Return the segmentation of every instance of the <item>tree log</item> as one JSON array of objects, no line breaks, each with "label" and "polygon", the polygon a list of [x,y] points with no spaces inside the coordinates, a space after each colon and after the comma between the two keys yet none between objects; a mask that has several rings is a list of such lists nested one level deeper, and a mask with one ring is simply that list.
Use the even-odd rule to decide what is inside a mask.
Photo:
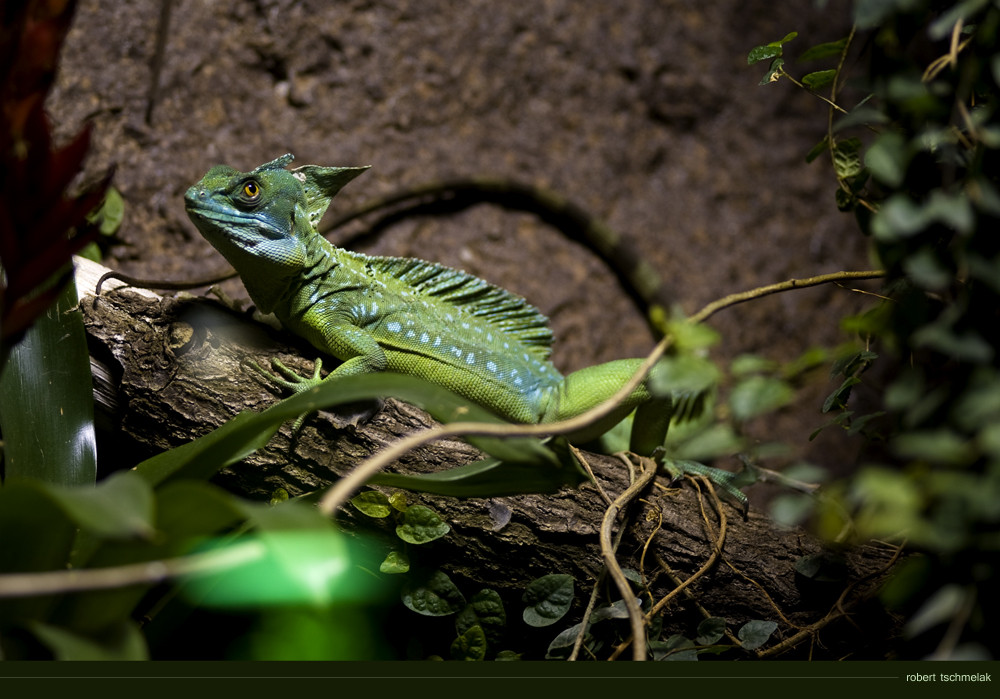
[{"label": "tree log", "polygon": [[[102,463],[114,462],[114,468],[129,468],[139,459],[200,437],[243,410],[262,410],[280,397],[246,362],[251,359],[266,367],[274,357],[305,372],[316,350],[209,299],[189,296],[167,297],[108,284],[95,302],[94,281],[105,269],[80,260],[77,281],[93,362],[100,367],[97,392],[103,423]],[[781,528],[752,506],[745,521],[732,505],[722,504],[727,526],[720,558],[663,611],[663,639],[676,632],[694,638],[698,622],[706,615],[725,618],[731,631],[756,618],[779,623],[770,645],[793,636],[802,640],[781,657],[884,658],[896,633],[893,622],[872,599],[890,569],[894,549],[874,544],[832,552],[807,531]],[[580,618],[590,591],[603,569],[598,533],[607,506],[593,483],[559,492],[487,499],[460,499],[407,493],[408,501],[430,506],[452,527],[449,534],[420,550],[423,563],[444,569],[462,589],[493,588],[517,604],[527,582],[549,573],[569,573],[577,583],[573,620],[546,632],[547,640]],[[406,434],[434,423],[425,412],[389,398],[373,417],[359,421],[324,412],[309,418],[296,436],[286,424],[267,446],[213,479],[220,486],[250,499],[267,500],[281,488],[293,496],[322,489],[367,457]],[[626,511],[627,523],[616,557],[622,567],[641,572],[648,587],[644,610],[700,569],[713,552],[721,521],[711,498],[690,481],[673,488],[660,475],[654,485]],[[416,449],[392,467],[402,472],[437,471],[481,458],[479,451],[464,442],[448,440]],[[628,471],[618,458],[586,454],[597,478],[612,499],[629,485]],[[823,553],[839,560],[843,578],[823,583],[796,573],[796,560]],[[391,534],[384,521],[369,519],[352,510],[339,515],[345,527]]]}]

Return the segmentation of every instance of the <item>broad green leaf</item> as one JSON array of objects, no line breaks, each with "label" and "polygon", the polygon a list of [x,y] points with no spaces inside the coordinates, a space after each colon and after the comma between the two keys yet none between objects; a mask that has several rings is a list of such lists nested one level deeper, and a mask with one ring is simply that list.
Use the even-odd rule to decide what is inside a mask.
[{"label": "broad green leaf", "polygon": [[910,157],[904,136],[896,131],[886,131],[867,150],[864,157],[865,164],[877,180],[890,187],[897,188],[902,184]]},{"label": "broad green leaf", "polygon": [[[60,570],[66,568],[77,532],[77,527],[38,481],[7,482],[0,490],[0,551],[0,574]],[[46,617],[56,598],[48,596],[42,597],[0,599],[0,626]]]},{"label": "broad green leaf", "polygon": [[372,490],[360,493],[350,500],[351,504],[362,513],[370,517],[377,518],[383,518],[387,517],[391,514],[393,509],[387,496],[379,491]]},{"label": "broad green leaf", "polygon": [[489,644],[495,647],[501,641],[506,625],[506,615],[502,600],[497,592],[491,589],[483,589],[473,596],[466,607],[456,616],[456,630],[459,634],[463,634],[474,626],[480,627],[483,631]]},{"label": "broad green leaf", "polygon": [[88,351],[81,313],[76,309],[77,297],[74,283],[70,282],[60,294],[55,304],[30,327],[21,341],[12,348],[6,366],[0,366],[0,431],[4,435],[4,479],[33,478],[56,484],[93,484],[96,478],[96,444],[94,428],[93,390]]},{"label": "broad green leaf", "polygon": [[856,176],[861,172],[863,167],[860,154],[861,144],[860,140],[853,138],[848,138],[837,142],[833,151],[835,171],[838,178],[842,180],[847,180]]},{"label": "broad green leaf", "polygon": [[523,620],[529,625],[535,627],[543,627],[551,625],[563,617],[569,610],[574,597],[574,585],[573,576],[566,574],[548,574],[529,583],[521,600],[527,605],[523,612]]},{"label": "broad green leaf", "polygon": [[484,660],[487,647],[487,642],[485,634],[482,628],[477,625],[473,625],[452,642],[450,649],[451,657],[455,660],[464,660],[473,661]]},{"label": "broad green leaf", "polygon": [[36,622],[29,625],[30,632],[52,652],[55,660],[96,661],[113,661],[148,660],[148,653],[144,636],[131,619],[123,619],[102,632],[98,637],[83,636],[66,629]]},{"label": "broad green leaf", "polygon": [[664,642],[650,643],[650,649],[653,653],[654,659],[658,660],[688,662],[698,660],[697,651],[694,647],[695,642],[682,635],[676,634],[666,639]]},{"label": "broad green leaf", "polygon": [[465,607],[466,601],[464,597],[448,576],[444,572],[437,570],[422,579],[408,581],[402,590],[401,597],[403,604],[414,612],[427,616],[445,616],[459,612]]},{"label": "broad green leaf", "polygon": [[487,459],[443,471],[425,474],[412,475],[396,473],[379,473],[368,482],[374,484],[400,488],[417,492],[425,492],[454,497],[498,497],[518,494],[555,492],[564,487],[575,487],[588,478],[578,466],[539,467],[526,464],[501,462],[495,459]]},{"label": "broad green leaf", "polygon": [[833,69],[811,72],[802,77],[801,81],[809,90],[817,91],[833,83],[837,75],[837,71]]},{"label": "broad green leaf", "polygon": [[748,65],[782,55],[783,45],[793,39],[797,36],[797,32],[791,32],[782,39],[762,46],[758,46],[752,49],[748,55]]},{"label": "broad green leaf", "polygon": [[815,508],[815,499],[802,493],[778,494],[771,502],[769,506],[769,511],[772,518],[779,526],[792,528],[802,525]]},{"label": "broad green leaf", "polygon": [[962,613],[963,607],[971,607],[969,597],[972,591],[957,584],[947,584],[933,593],[907,621],[904,628],[907,637],[912,638],[936,626],[950,622]]},{"label": "broad green leaf", "polygon": [[442,520],[438,514],[426,506],[420,505],[412,505],[403,513],[402,519],[395,529],[398,537],[408,543],[417,545],[424,544],[445,536],[450,530],[450,526]]},{"label": "broad green leaf", "polygon": [[657,395],[686,394],[699,394],[714,388],[719,378],[719,370],[714,363],[707,359],[690,354],[664,357],[654,368],[648,380],[651,392]]},{"label": "broad green leaf", "polygon": [[235,560],[234,564],[217,571],[191,574],[186,589],[203,604],[225,607],[240,607],[262,605],[303,605],[324,606],[341,601],[358,601],[368,599],[378,592],[368,576],[355,563],[363,554],[312,505],[299,501],[290,501],[277,506],[234,499],[234,503],[243,513],[254,532],[234,539],[224,539],[206,544],[204,550],[218,554],[220,561]]},{"label": "broad green leaf", "polygon": [[103,200],[99,206],[86,217],[88,222],[98,225],[101,235],[109,236],[115,233],[120,227],[124,217],[124,210],[125,206],[123,198],[116,188],[108,187]]},{"label": "broad green leaf", "polygon": [[798,58],[799,61],[805,61],[816,60],[835,56],[839,57],[847,46],[849,38],[845,37],[836,41],[822,43],[811,47],[803,52]]},{"label": "broad green leaf", "polygon": [[93,535],[104,538],[151,538],[155,530],[153,522],[154,512],[153,494],[149,485],[140,477],[132,471],[117,472],[95,486],[48,486],[50,495],[76,524]]},{"label": "broad green leaf", "polygon": [[717,642],[724,636],[727,624],[725,618],[714,617],[710,617],[699,623],[697,630],[697,636],[694,642],[698,645],[711,645]]},{"label": "broad green leaf", "polygon": [[829,137],[828,135],[810,149],[805,157],[806,163],[812,163],[815,159],[829,150]]},{"label": "broad green leaf", "polygon": [[945,267],[941,263],[938,253],[928,247],[924,247],[905,257],[903,261],[903,268],[909,278],[918,286],[931,292],[942,291],[948,287],[954,279],[954,275]]},{"label": "broad green leaf", "polygon": [[729,403],[735,418],[739,420],[744,420],[773,411],[789,403],[794,397],[794,391],[787,383],[779,379],[763,376],[752,376],[742,380],[733,387],[729,399]]},{"label": "broad green leaf", "polygon": [[[141,463],[136,469],[154,485],[170,479],[185,478],[206,479],[225,467],[240,460],[268,442],[280,425],[305,413],[368,399],[392,396],[422,407],[440,421],[457,420],[503,424],[502,420],[486,410],[438,386],[418,378],[386,372],[339,378],[335,381],[325,382],[308,391],[291,396],[260,413],[242,413],[204,437],[158,455]],[[520,438],[507,439],[470,437],[469,441],[485,451],[499,458],[522,463],[553,464],[558,460],[538,439]]]},{"label": "broad green leaf", "polygon": [[753,650],[760,647],[766,643],[777,627],[777,623],[772,621],[755,620],[746,623],[740,629],[737,634],[743,648],[749,650]]},{"label": "broad green leaf", "polygon": [[731,373],[737,376],[749,374],[775,371],[779,367],[779,363],[775,360],[757,355],[747,354],[742,354],[734,359],[730,366]]},{"label": "broad green leaf", "polygon": [[779,57],[773,60],[767,72],[762,78],[759,85],[764,85],[779,81],[781,71],[785,61]]},{"label": "broad green leaf", "polygon": [[797,573],[810,580],[818,582],[841,583],[848,577],[850,572],[844,557],[840,554],[825,551],[803,556],[796,560],[794,567]]},{"label": "broad green leaf", "polygon": [[408,558],[405,553],[393,550],[389,552],[379,567],[380,572],[387,574],[402,574],[410,571],[410,563]]}]

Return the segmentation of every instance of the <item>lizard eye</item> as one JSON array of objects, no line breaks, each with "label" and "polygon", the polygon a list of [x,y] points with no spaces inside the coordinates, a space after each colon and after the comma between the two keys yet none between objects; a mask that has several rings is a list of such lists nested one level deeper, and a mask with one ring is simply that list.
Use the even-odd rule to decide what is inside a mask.
[{"label": "lizard eye", "polygon": [[259,198],[261,191],[259,185],[255,181],[251,180],[244,184],[242,191],[243,195],[247,200],[252,202]]}]

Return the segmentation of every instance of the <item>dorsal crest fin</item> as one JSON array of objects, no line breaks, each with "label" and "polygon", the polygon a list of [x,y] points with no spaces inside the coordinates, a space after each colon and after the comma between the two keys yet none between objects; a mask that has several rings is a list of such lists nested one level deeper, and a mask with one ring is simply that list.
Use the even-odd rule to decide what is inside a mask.
[{"label": "dorsal crest fin", "polygon": [[553,336],[546,316],[524,298],[467,273],[435,263],[412,258],[392,257],[368,257],[368,263],[373,269],[399,280],[419,293],[444,301],[514,338],[522,348],[537,358],[549,359]]}]

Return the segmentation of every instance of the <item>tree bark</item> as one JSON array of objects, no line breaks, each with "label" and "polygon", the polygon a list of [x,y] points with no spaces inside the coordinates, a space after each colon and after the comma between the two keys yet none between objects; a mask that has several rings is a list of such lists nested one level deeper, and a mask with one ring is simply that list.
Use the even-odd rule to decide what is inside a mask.
[{"label": "tree bark", "polygon": [[[141,458],[198,438],[245,409],[259,411],[280,397],[246,364],[250,359],[266,367],[274,357],[305,372],[316,350],[207,298],[160,296],[107,284],[95,303],[93,284],[104,268],[80,261],[77,282],[97,379],[98,402],[104,425],[102,446],[110,445],[115,468],[131,467]],[[663,611],[663,639],[676,632],[694,638],[698,622],[706,615],[725,618],[731,631],[756,618],[779,623],[770,645],[793,636],[802,640],[781,657],[883,658],[896,632],[893,622],[872,599],[889,569],[894,549],[873,544],[833,552],[805,530],[782,528],[751,506],[747,519],[725,502],[726,533],[720,558]],[[547,573],[569,573],[576,582],[575,623],[603,566],[598,533],[607,506],[593,483],[559,492],[487,499],[460,499],[407,493],[408,502],[431,506],[451,527],[450,533],[419,551],[424,564],[441,567],[462,587],[486,586],[517,602],[528,582]],[[415,407],[389,398],[371,419],[353,420],[325,412],[309,418],[296,436],[286,424],[267,446],[213,479],[220,486],[250,499],[267,500],[281,488],[294,496],[322,489],[367,457],[406,434],[432,424],[431,418]],[[644,610],[701,568],[713,552],[721,521],[711,498],[689,481],[672,487],[659,475],[651,488],[626,511],[627,523],[616,557],[622,567],[641,572],[648,586]],[[402,472],[436,471],[482,458],[475,447],[450,439],[416,449],[392,467]],[[612,499],[629,485],[628,471],[619,459],[587,453],[594,474]],[[821,554],[836,560],[843,577],[822,583],[795,572],[798,559]],[[370,530],[391,540],[386,521],[369,519],[352,510],[339,515],[346,528]]]}]

